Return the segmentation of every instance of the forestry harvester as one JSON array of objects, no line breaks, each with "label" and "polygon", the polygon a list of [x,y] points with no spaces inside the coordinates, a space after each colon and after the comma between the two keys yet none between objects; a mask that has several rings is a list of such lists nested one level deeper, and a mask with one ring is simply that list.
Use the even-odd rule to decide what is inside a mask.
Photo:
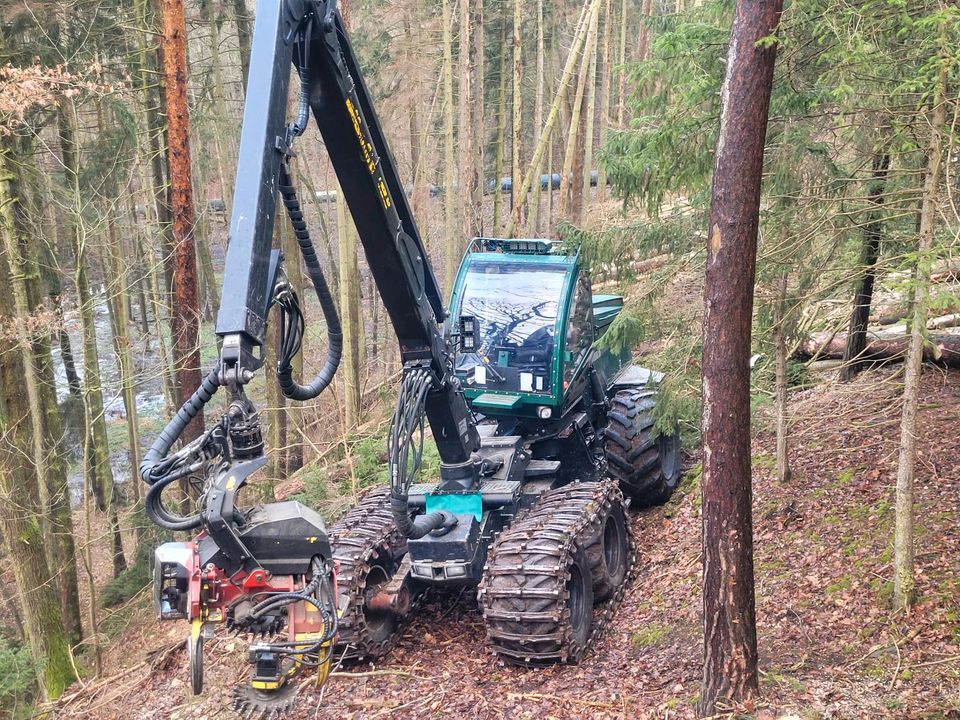
[{"label": "forestry harvester", "polygon": [[[548,240],[479,238],[470,243],[446,308],[335,0],[259,0],[257,11],[217,334],[222,347],[218,363],[153,444],[140,468],[149,518],[167,530],[197,532],[193,541],[163,543],[155,553],[155,603],[161,618],[190,620],[189,669],[192,692],[201,693],[203,682],[202,642],[218,623],[256,637],[249,649],[250,681],[234,690],[234,707],[247,718],[279,715],[292,704],[304,670],[316,668],[318,685],[325,680],[334,659],[376,659],[388,651],[427,588],[476,586],[491,648],[507,662],[529,665],[578,661],[618,606],[632,566],[635,547],[626,514],[629,499],[646,504],[667,499],[679,479],[677,434],[653,432],[658,374],[630,364],[628,356],[598,349],[597,342],[623,307],[621,297],[593,295],[580,259]],[[260,419],[244,388],[263,364],[268,309],[278,307],[280,327],[276,377],[285,397],[301,402],[316,398],[333,379],[341,355],[341,324],[307,228],[288,165],[294,140],[306,131],[311,110],[356,224],[374,281],[399,341],[403,377],[387,440],[390,486],[372,491],[328,529],[318,513],[296,501],[243,506],[237,496],[251,475],[266,464]],[[325,319],[328,346],[325,364],[306,386],[293,379],[292,360],[300,349],[305,321],[299,299],[286,279],[283,257],[270,247],[280,195]],[[227,394],[227,412],[198,439],[172,450],[187,426],[219,389]],[[201,486],[196,514],[183,516],[163,502],[164,489],[188,476]],[[418,478],[426,421],[441,458],[439,477]],[[291,62],[299,76],[299,112],[291,123],[285,117]]]}]

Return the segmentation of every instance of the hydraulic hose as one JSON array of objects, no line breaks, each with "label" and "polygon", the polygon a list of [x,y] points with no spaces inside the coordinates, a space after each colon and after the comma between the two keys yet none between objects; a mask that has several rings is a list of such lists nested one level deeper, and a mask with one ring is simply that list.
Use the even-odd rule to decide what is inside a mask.
[{"label": "hydraulic hose", "polygon": [[397,528],[407,539],[418,539],[435,530],[448,529],[456,525],[456,516],[446,511],[437,511],[411,518],[408,506],[408,494],[409,488],[421,465],[423,447],[425,403],[433,382],[430,372],[422,367],[405,371],[388,434],[387,446],[391,485],[390,506]]},{"label": "hydraulic hose", "polygon": [[[285,397],[298,401],[305,401],[315,398],[331,383],[338,368],[342,354],[343,341],[342,330],[337,308],[327,283],[308,230],[288,169],[285,164],[281,168],[279,190],[293,227],[296,238],[322,310],[327,327],[328,343],[327,354],[324,364],[316,377],[307,385],[301,385],[293,379],[292,357],[281,357],[277,369],[277,378],[281,391]],[[305,92],[302,85],[301,96]]]},{"label": "hydraulic hose", "polygon": [[161,496],[164,489],[179,478],[190,474],[190,469],[185,469],[172,473],[153,484],[148,491],[145,500],[145,511],[149,519],[162,528],[173,531],[185,531],[199,528],[202,524],[202,519],[200,514],[184,517],[171,513],[163,506]]},{"label": "hydraulic hose", "polygon": [[148,485],[152,485],[162,478],[168,468],[163,467],[163,462],[172,447],[192,419],[198,415],[216,392],[220,384],[218,372],[219,368],[215,367],[204,379],[201,385],[181,407],[160,434],[145,455],[139,467],[140,476]]},{"label": "hydraulic hose", "polygon": [[434,530],[449,529],[457,524],[457,518],[451,513],[444,510],[431,512],[411,519],[408,508],[408,497],[404,495],[396,495],[392,493],[390,499],[391,509],[395,522],[400,533],[409,539],[418,539],[423,537]]}]

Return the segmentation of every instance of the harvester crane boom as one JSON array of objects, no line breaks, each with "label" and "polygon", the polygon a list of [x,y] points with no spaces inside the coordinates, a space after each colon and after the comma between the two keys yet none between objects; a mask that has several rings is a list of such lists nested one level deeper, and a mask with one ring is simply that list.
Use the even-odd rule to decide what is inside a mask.
[{"label": "harvester crane boom", "polygon": [[273,73],[251,72],[244,116],[221,309],[216,332],[224,339],[223,365],[251,371],[259,364],[252,351],[263,344],[270,287],[270,245],[276,213],[276,195],[291,137],[284,124],[290,63],[297,69],[301,85],[301,123],[306,120],[306,104],[311,108],[353,218],[376,285],[396,332],[404,365],[428,369],[433,383],[426,399],[426,412],[443,461],[456,464],[467,463],[480,443],[465,402],[452,379],[451,354],[442,328],[445,318],[443,299],[386,140],[335,1],[262,0],[258,3],[256,28],[251,54],[251,68],[274,67]]}]

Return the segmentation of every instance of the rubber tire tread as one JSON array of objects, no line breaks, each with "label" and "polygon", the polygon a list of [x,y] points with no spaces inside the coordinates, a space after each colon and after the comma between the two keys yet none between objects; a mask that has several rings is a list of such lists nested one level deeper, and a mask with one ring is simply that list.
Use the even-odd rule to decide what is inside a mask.
[{"label": "rubber tire tread", "polygon": [[611,400],[611,406],[607,414],[608,422],[604,430],[604,449],[609,475],[617,481],[623,493],[640,506],[660,504],[667,501],[676,487],[679,477],[666,478],[662,472],[660,445],[652,430],[654,424],[652,412],[656,404],[656,391],[651,389],[631,388],[618,391]]},{"label": "rubber tire tread", "polygon": [[544,492],[530,508],[520,513],[510,526],[497,537],[489,553],[478,595],[486,626],[488,639],[497,655],[507,663],[529,665],[579,662],[597,636],[607,625],[622,596],[632,568],[635,551],[632,535],[628,535],[627,572],[608,603],[593,612],[590,631],[585,642],[577,638],[570,621],[567,584],[572,563],[579,563],[582,571],[591,577],[591,590],[604,580],[605,566],[590,559],[602,558],[602,532],[605,520],[612,509],[624,510],[624,500],[615,482],[606,480],[598,483],[575,483]]}]

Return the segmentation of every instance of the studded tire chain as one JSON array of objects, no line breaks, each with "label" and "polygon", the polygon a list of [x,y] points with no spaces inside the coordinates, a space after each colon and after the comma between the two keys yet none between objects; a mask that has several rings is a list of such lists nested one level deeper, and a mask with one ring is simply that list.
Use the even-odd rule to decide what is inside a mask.
[{"label": "studded tire chain", "polygon": [[406,551],[406,540],[397,529],[389,505],[389,488],[379,488],[367,493],[361,501],[328,529],[334,560],[340,564],[337,577],[338,593],[338,607],[344,607],[341,598],[347,598],[349,603],[340,619],[336,650],[337,656],[349,662],[378,658],[390,650],[397,638],[403,623],[398,623],[394,632],[385,637],[377,637],[367,622],[363,610],[365,601],[364,593],[368,575],[378,560],[385,559],[388,566],[396,569]]},{"label": "studded tire chain", "polygon": [[[497,537],[489,554],[478,596],[485,620],[488,638],[499,656],[509,663],[538,665],[558,662],[575,663],[581,659],[594,640],[604,632],[633,577],[636,548],[632,529],[626,516],[626,504],[615,480],[591,483],[575,483],[542,493],[533,506],[523,512]],[[581,547],[590,565],[595,597],[591,630],[586,642],[577,643],[571,626],[567,584],[571,567]],[[604,530],[607,519],[617,514],[627,537],[626,567],[622,581],[612,588],[607,577],[603,548]]]}]

